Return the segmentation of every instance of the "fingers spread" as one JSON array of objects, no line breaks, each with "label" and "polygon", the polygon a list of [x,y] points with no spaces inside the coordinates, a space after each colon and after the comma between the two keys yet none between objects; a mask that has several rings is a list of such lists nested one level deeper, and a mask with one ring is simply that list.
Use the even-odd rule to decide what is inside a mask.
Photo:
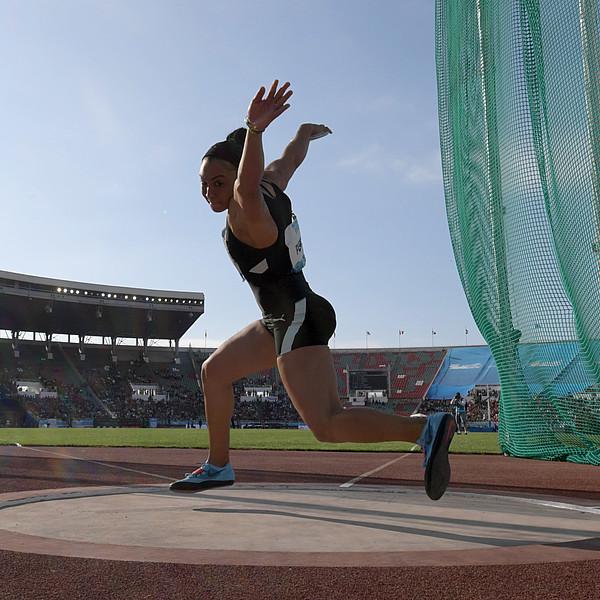
[{"label": "fingers spread", "polygon": [[290,83],[286,82],[277,92],[273,98],[277,101],[283,101],[281,100],[284,95],[288,87],[289,89]]},{"label": "fingers spread", "polygon": [[265,88],[266,87],[262,86],[261,87],[256,94],[253,100],[253,102],[257,102],[262,101],[265,92]]},{"label": "fingers spread", "polygon": [[279,82],[276,78],[273,83],[269,92],[267,99],[273,99]]},{"label": "fingers spread", "polygon": [[293,91],[291,90],[288,92],[280,98],[279,102],[283,103],[287,102],[292,95],[293,95]]}]

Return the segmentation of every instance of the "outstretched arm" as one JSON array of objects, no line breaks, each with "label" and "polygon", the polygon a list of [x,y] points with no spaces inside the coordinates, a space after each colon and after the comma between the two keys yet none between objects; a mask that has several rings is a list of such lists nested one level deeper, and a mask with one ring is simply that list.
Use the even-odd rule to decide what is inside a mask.
[{"label": "outstretched arm", "polygon": [[302,163],[305,158],[311,141],[332,133],[330,129],[324,125],[305,123],[300,126],[296,135],[288,145],[280,158],[270,163],[264,172],[265,177],[277,185],[280,189],[285,190],[293,174]]},{"label": "outstretched arm", "polygon": [[264,161],[262,141],[262,133],[266,127],[290,106],[286,103],[293,93],[287,90],[290,84],[286,83],[278,89],[278,80],[274,80],[269,92],[265,98],[265,88],[261,87],[252,101],[248,109],[247,122],[248,130],[234,188],[234,199],[241,207],[247,219],[252,220],[262,220],[268,213],[259,188],[264,173]]}]

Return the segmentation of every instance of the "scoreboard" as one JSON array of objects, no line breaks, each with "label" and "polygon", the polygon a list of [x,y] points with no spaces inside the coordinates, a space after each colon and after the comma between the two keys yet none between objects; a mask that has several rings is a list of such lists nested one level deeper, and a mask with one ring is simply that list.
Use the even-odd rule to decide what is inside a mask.
[{"label": "scoreboard", "polygon": [[380,369],[374,370],[349,370],[349,385],[350,391],[359,390],[388,390],[388,371]]}]

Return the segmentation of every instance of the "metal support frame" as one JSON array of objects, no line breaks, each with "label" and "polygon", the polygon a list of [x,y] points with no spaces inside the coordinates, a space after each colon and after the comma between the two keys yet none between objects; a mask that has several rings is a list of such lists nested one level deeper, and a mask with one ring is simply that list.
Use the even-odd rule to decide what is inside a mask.
[{"label": "metal support frame", "polygon": [[111,360],[115,365],[118,361],[116,350],[116,344],[117,338],[112,336],[110,337],[111,343],[111,350],[110,352],[111,356]]},{"label": "metal support frame", "polygon": [[[78,343],[79,356],[81,361],[85,361],[86,356],[85,353],[85,336],[80,334],[78,335],[79,345]],[[70,335],[69,337],[69,342],[70,340]]]},{"label": "metal support frame", "polygon": [[147,353],[148,345],[148,338],[144,336],[143,340],[143,344],[142,359],[145,363],[149,363],[149,358]]},{"label": "metal support frame", "polygon": [[51,333],[45,333],[45,347],[48,361],[53,359],[52,346],[52,342],[53,334]]},{"label": "metal support frame", "polygon": [[20,338],[19,339],[20,332],[18,331],[11,331],[12,341],[12,347],[15,359],[20,357],[20,348],[19,344]]},{"label": "metal support frame", "polygon": [[[179,345],[180,339],[174,339],[174,352],[173,354],[174,362],[177,366],[178,365],[182,362],[179,356]],[[171,343],[171,340],[169,340],[169,343]]]}]

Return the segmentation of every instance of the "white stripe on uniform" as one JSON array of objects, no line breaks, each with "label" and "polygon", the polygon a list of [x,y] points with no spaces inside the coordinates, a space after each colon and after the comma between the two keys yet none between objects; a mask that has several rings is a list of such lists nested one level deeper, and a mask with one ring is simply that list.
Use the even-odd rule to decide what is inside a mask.
[{"label": "white stripe on uniform", "polygon": [[306,298],[303,298],[295,303],[294,316],[292,322],[286,332],[282,343],[281,354],[285,354],[291,350],[295,338],[300,328],[304,322],[306,314]]}]

